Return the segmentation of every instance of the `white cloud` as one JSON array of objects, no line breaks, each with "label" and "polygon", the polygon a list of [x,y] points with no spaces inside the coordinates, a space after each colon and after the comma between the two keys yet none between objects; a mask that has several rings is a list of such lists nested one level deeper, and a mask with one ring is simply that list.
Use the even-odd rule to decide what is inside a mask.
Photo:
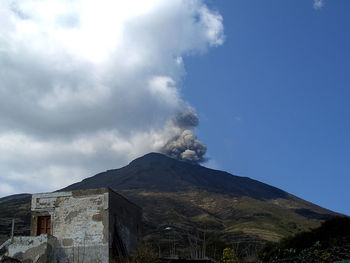
[{"label": "white cloud", "polygon": [[319,10],[317,9],[321,9],[324,5],[324,0],[314,0],[314,4],[313,5],[314,9]]},{"label": "white cloud", "polygon": [[188,109],[188,104],[182,100],[177,86],[182,80],[185,72],[183,57],[205,52],[210,47],[221,45],[224,40],[222,18],[218,13],[212,11],[200,0],[137,0],[121,1],[103,0],[99,1],[85,0],[2,0],[0,4],[0,117],[0,196],[18,192],[32,192],[53,190],[104,170],[118,167],[139,156],[151,151],[158,151],[174,136],[181,134],[183,128],[177,127],[173,120],[175,115]]}]

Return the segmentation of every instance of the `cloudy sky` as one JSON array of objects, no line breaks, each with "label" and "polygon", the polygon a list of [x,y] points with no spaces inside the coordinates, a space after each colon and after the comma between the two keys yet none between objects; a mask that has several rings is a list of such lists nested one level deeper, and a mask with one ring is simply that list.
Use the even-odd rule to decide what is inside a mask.
[{"label": "cloudy sky", "polygon": [[350,4],[345,0],[290,0],[286,1],[236,0],[154,0],[102,1],[84,0],[1,0],[0,8],[0,196],[23,192],[51,191],[108,169],[119,168],[138,156],[153,151],[162,152],[179,159],[200,163],[209,159],[204,165],[249,177],[274,185],[308,200],[337,211],[350,214],[345,201],[348,197],[350,144],[349,131],[349,29],[350,21],[346,12]]},{"label": "cloudy sky", "polygon": [[180,159],[192,162],[203,162],[207,146],[196,138],[193,130],[199,123],[195,109],[181,97],[181,87],[185,74],[183,57],[203,55],[211,48],[216,48],[224,43],[222,16],[216,11],[211,10],[201,1],[165,1],[161,0],[143,1],[44,0],[1,0],[0,53],[0,120],[0,156],[1,196],[17,192],[28,192],[53,190],[98,172],[124,165],[133,159],[151,151],[160,151]]}]

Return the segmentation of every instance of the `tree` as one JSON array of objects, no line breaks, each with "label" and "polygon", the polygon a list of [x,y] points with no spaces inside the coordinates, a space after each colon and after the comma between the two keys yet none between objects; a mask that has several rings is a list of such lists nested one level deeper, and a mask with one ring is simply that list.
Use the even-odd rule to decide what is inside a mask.
[{"label": "tree", "polygon": [[238,258],[233,248],[226,248],[223,250],[222,257],[222,261],[225,263],[233,263],[238,261]]}]

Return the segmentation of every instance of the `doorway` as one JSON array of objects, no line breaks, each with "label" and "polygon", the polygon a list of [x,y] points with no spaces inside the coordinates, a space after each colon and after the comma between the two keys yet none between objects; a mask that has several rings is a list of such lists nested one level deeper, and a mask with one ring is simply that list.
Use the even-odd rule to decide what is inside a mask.
[{"label": "doorway", "polygon": [[44,234],[51,234],[51,216],[38,216],[37,233],[37,235]]}]

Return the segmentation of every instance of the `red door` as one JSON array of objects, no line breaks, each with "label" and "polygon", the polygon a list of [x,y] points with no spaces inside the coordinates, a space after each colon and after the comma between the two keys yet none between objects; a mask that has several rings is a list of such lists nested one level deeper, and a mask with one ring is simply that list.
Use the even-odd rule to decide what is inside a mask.
[{"label": "red door", "polygon": [[39,216],[38,218],[38,222],[37,227],[38,225],[37,231],[37,235],[44,234],[51,234],[51,217],[49,216]]}]

